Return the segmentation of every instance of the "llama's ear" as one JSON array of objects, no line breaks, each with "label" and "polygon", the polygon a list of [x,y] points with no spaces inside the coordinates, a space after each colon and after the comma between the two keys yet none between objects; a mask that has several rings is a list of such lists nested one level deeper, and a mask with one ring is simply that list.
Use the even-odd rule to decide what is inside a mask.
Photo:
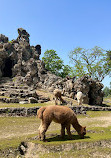
[{"label": "llama's ear", "polygon": [[84,128],[86,129],[86,125]]}]

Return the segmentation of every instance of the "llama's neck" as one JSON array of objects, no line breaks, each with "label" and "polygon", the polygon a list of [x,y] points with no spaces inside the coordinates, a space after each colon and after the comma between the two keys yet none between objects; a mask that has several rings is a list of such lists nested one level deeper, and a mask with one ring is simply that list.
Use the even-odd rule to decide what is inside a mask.
[{"label": "llama's neck", "polygon": [[72,124],[74,128],[78,133],[78,134],[81,133],[82,126],[80,125],[77,119],[76,118],[76,122],[75,120],[73,124]]}]

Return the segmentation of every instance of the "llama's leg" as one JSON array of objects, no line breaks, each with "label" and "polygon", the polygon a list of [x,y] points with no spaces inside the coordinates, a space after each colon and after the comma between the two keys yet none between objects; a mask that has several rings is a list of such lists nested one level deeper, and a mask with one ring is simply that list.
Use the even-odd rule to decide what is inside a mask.
[{"label": "llama's leg", "polygon": [[60,105],[62,105],[62,98],[60,96],[59,100],[60,98]]},{"label": "llama's leg", "polygon": [[65,127],[67,127],[63,124],[61,124],[61,138],[64,138],[65,134]]},{"label": "llama's leg", "polygon": [[57,97],[55,97],[55,105],[57,105]]},{"label": "llama's leg", "polygon": [[61,105],[61,101],[59,96],[57,96],[57,99],[58,105]]},{"label": "llama's leg", "polygon": [[82,98],[81,105],[83,104],[83,100]]},{"label": "llama's leg", "polygon": [[65,101],[61,98],[63,97],[60,97],[60,104],[62,105],[64,102]]},{"label": "llama's leg", "polygon": [[45,130],[43,123],[41,122],[40,126],[39,127],[39,139],[42,140],[43,140],[43,134],[45,134],[44,130]]},{"label": "llama's leg", "polygon": [[80,98],[79,103],[80,106],[82,104],[82,100]]},{"label": "llama's leg", "polygon": [[80,99],[78,99],[78,106],[81,104]]},{"label": "llama's leg", "polygon": [[42,121],[38,129],[39,133],[38,132],[39,137],[38,135],[39,139],[40,140],[41,140],[41,136],[40,132],[42,127]]},{"label": "llama's leg", "polygon": [[40,140],[45,141],[45,134],[50,124],[51,123],[47,123],[47,124],[43,122],[42,123],[40,129]]},{"label": "llama's leg", "polygon": [[72,136],[70,130],[70,124],[66,125],[66,128],[69,139],[72,139]]}]

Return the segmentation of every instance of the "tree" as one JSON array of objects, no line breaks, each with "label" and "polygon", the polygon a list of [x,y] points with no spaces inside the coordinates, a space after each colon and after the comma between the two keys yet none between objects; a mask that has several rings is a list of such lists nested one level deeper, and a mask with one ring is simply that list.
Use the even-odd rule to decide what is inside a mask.
[{"label": "tree", "polygon": [[111,50],[110,50],[106,52],[108,53],[107,54],[108,62],[110,65],[111,67]]},{"label": "tree", "polygon": [[111,96],[111,89],[107,87],[106,86],[103,90],[104,94],[104,97]]},{"label": "tree", "polygon": [[53,73],[58,76],[59,76],[63,78],[67,76],[68,75],[69,75],[71,67],[70,69],[70,66],[66,65],[64,65],[63,61],[57,54],[55,50],[48,50],[44,53],[44,57],[41,59],[43,60],[45,64],[45,68]]},{"label": "tree", "polygon": [[63,78],[67,77],[65,76],[70,76],[71,74],[71,70],[72,68],[68,65],[63,65],[62,70],[62,72],[60,72],[59,76]]},{"label": "tree", "polygon": [[93,80],[94,79],[98,81],[102,81],[108,74],[109,76],[109,74],[111,70],[109,66],[108,68],[107,57],[107,53],[101,48],[96,46],[96,47],[87,50],[79,47],[75,48],[74,50],[70,52],[69,56],[70,62],[74,65],[73,68],[73,72],[76,76],[80,77],[84,75],[90,76]]},{"label": "tree", "polygon": [[111,50],[105,52],[107,52],[107,59],[106,57],[108,68],[109,66],[110,71],[109,75],[111,76]]}]

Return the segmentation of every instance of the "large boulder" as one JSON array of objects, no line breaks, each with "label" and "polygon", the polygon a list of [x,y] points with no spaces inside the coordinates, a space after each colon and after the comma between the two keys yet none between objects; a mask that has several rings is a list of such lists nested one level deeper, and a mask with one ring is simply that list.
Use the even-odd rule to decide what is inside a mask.
[{"label": "large boulder", "polygon": [[66,83],[65,86],[65,92],[68,96],[69,94],[69,97],[73,97],[74,99],[75,94],[79,91],[81,91],[84,95],[85,93],[84,102],[84,103],[92,105],[101,105],[103,100],[103,90],[102,92],[103,84],[99,82],[98,82],[95,80],[94,80],[87,76],[83,76],[83,77],[77,79],[73,82],[72,82],[73,80],[71,79],[65,82]]}]

